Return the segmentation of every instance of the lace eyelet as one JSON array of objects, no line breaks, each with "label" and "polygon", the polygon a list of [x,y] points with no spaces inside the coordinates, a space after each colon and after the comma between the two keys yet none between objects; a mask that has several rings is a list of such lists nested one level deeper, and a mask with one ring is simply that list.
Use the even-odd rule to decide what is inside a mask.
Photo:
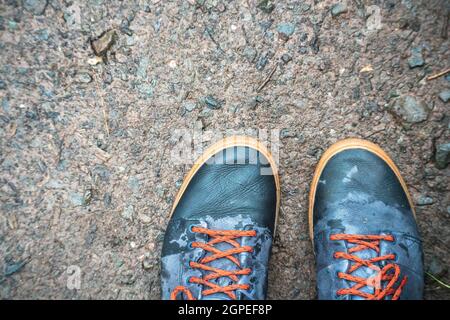
[{"label": "lace eyelet", "polygon": [[393,242],[392,240],[391,245],[396,245],[397,243],[397,238],[393,235],[391,235],[393,239]]},{"label": "lace eyelet", "polygon": [[192,224],[191,225],[190,224],[188,228],[189,232],[194,233],[194,231],[192,230],[195,226],[196,225]]}]

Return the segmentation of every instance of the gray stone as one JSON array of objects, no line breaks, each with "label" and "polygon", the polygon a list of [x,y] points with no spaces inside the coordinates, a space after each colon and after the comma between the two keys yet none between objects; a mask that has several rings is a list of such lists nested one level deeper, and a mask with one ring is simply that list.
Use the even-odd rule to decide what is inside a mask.
[{"label": "gray stone", "polygon": [[152,269],[157,265],[154,258],[144,258],[142,265],[143,269],[148,270]]},{"label": "gray stone", "polygon": [[213,112],[211,109],[204,109],[200,112],[199,117],[204,118],[208,118],[212,116]]},{"label": "gray stone", "polygon": [[40,15],[44,14],[45,10],[47,6],[48,2],[47,0],[24,0],[23,5],[25,9],[34,15]]},{"label": "gray stone", "polygon": [[411,69],[414,68],[423,66],[425,63],[425,62],[422,55],[422,49],[420,48],[414,48],[412,49],[411,50],[411,55],[408,61],[409,66]]},{"label": "gray stone", "polygon": [[77,30],[81,29],[81,10],[79,4],[75,3],[74,4],[68,7],[63,10],[63,18],[65,21],[68,28],[73,30]]},{"label": "gray stone", "polygon": [[136,278],[133,272],[131,271],[124,271],[119,277],[119,282],[124,285],[131,285],[135,283],[136,279]]},{"label": "gray stone", "polygon": [[204,102],[207,108],[214,110],[220,109],[222,106],[222,102],[210,95],[209,95],[204,98]]},{"label": "gray stone", "polygon": [[280,133],[280,136],[282,139],[287,138],[292,138],[296,136],[296,135],[295,131],[292,131],[286,128],[284,129],[282,129]]},{"label": "gray stone", "polygon": [[281,37],[286,40],[290,37],[291,37],[295,30],[295,26],[293,24],[289,23],[281,23],[277,25],[277,30]]},{"label": "gray stone", "polygon": [[260,71],[264,69],[267,64],[269,60],[270,54],[267,52],[265,52],[261,54],[256,64],[256,69]]},{"label": "gray stone", "polygon": [[74,192],[72,193],[70,193],[69,198],[73,205],[76,206],[82,206],[84,203],[84,196],[81,194]]},{"label": "gray stone", "polygon": [[259,2],[257,6],[259,9],[266,13],[271,13],[274,9],[275,8],[274,1],[270,0],[263,0]]},{"label": "gray stone", "polygon": [[435,159],[436,165],[439,169],[443,169],[446,168],[450,161],[450,143],[444,143],[446,144],[441,144],[436,146],[436,150]]},{"label": "gray stone", "polygon": [[40,29],[42,30],[38,30],[36,34],[36,38],[41,41],[47,41],[49,38],[49,33],[47,29]]},{"label": "gray stone", "polygon": [[424,121],[428,118],[429,110],[426,104],[422,101],[413,96],[409,95],[405,95],[394,100],[391,106],[394,113],[405,121],[409,123],[418,123]]},{"label": "gray stone", "polygon": [[21,262],[11,263],[6,265],[4,273],[5,276],[9,276],[15,273],[20,271],[24,266],[27,263],[24,261],[19,261]]},{"label": "gray stone", "polygon": [[197,106],[195,102],[189,101],[185,101],[184,103],[183,101],[183,106],[184,110],[188,112],[192,112],[196,107]]},{"label": "gray stone", "polygon": [[109,170],[106,166],[101,164],[96,164],[92,170],[92,172],[93,176],[103,182],[109,182],[110,176],[111,176],[111,172]]},{"label": "gray stone", "polygon": [[121,216],[126,219],[128,220],[132,220],[134,215],[134,207],[131,205],[127,205],[123,211],[122,210]]},{"label": "gray stone", "polygon": [[420,195],[417,200],[416,203],[418,206],[430,205],[434,203],[434,201],[431,197],[423,195]]},{"label": "gray stone", "polygon": [[128,185],[129,187],[134,193],[138,193],[140,188],[140,183],[139,179],[135,176],[130,176],[128,180]]},{"label": "gray stone", "polygon": [[85,84],[92,82],[92,77],[87,73],[78,73],[76,77],[76,81],[80,83],[87,83]]},{"label": "gray stone", "polygon": [[289,54],[286,53],[281,56],[281,60],[282,60],[284,64],[286,64],[292,60],[292,56]]},{"label": "gray stone", "polygon": [[101,34],[97,39],[91,40],[91,45],[94,52],[97,56],[100,56],[105,54],[115,42],[117,35],[117,34],[115,30],[110,30]]},{"label": "gray stone", "polygon": [[17,22],[16,22],[13,20],[9,20],[8,23],[8,29],[11,31],[17,30],[18,29],[18,25]]},{"label": "gray stone", "polygon": [[347,12],[348,10],[347,5],[344,3],[337,3],[332,6],[331,11],[332,16],[335,17],[339,16],[339,15]]},{"label": "gray stone", "polygon": [[450,89],[447,89],[443,91],[439,94],[439,98],[445,103],[449,101],[450,97]]},{"label": "gray stone", "polygon": [[251,63],[252,62],[255,60],[257,53],[256,49],[250,46],[248,46],[244,48],[243,53],[244,57],[248,60],[247,61]]}]

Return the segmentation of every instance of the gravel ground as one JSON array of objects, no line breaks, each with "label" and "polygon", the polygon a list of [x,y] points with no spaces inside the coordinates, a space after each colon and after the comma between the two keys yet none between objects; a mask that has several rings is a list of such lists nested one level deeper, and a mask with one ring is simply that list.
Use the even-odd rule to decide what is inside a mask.
[{"label": "gravel ground", "polygon": [[[213,133],[204,137],[205,146],[226,130],[279,130],[279,164],[282,182],[282,207],[270,265],[268,298],[273,299],[312,299],[316,297],[314,263],[307,222],[307,195],[314,168],[323,151],[337,140],[348,137],[366,138],[381,145],[399,166],[417,205],[417,217],[424,244],[426,270],[442,281],[450,284],[450,217],[449,120],[450,76],[444,75],[431,80],[426,78],[450,67],[448,34],[449,4],[446,0],[332,1],[264,1],[180,0],[126,1],[2,0],[0,6],[0,298],[123,299],[156,299],[160,296],[159,256],[170,207],[179,186],[190,165],[174,162],[173,152],[179,145],[176,129]],[[450,299],[450,291],[427,275],[425,298],[430,299]]]}]

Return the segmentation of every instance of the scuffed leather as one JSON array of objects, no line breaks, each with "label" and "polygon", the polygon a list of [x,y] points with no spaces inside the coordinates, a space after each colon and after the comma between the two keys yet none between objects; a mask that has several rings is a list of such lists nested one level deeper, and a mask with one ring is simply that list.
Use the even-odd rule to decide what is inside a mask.
[{"label": "scuffed leather", "polygon": [[[396,254],[396,261],[384,261],[377,264],[381,268],[389,262],[397,263],[401,269],[401,278],[407,276],[408,280],[401,293],[400,299],[421,299],[423,294],[423,262],[421,242],[416,223],[405,193],[400,183],[394,173],[384,161],[374,154],[368,151],[360,149],[353,149],[343,151],[334,156],[326,165],[320,177],[315,197],[314,213],[313,217],[317,275],[318,299],[361,299],[354,296],[336,296],[336,290],[351,287],[354,283],[338,278],[337,273],[347,271],[351,262],[347,260],[337,260],[333,256],[336,251],[347,252],[349,244],[345,241],[333,241],[329,239],[331,234],[390,235],[394,236],[395,242],[381,241],[379,254],[373,250],[364,250],[354,254],[366,260],[379,255]],[[367,278],[375,275],[376,271],[369,268],[361,267],[351,275]],[[373,293],[373,288],[365,287],[360,290],[369,293]]]},{"label": "scuffed leather", "polygon": [[[238,299],[266,299],[268,263],[271,249],[276,209],[276,189],[274,176],[265,174],[269,167],[267,159],[257,152],[246,147],[235,147],[219,152],[220,156],[201,167],[192,179],[177,206],[167,227],[162,252],[162,270],[161,274],[162,292],[162,299],[169,299],[171,293],[176,286],[186,286],[196,299],[230,299],[227,295],[220,293],[206,296],[202,295],[203,286],[187,282],[191,276],[202,277],[210,272],[189,268],[189,261],[199,262],[208,253],[199,248],[193,248],[189,245],[194,241],[205,242],[209,240],[206,235],[192,232],[190,227],[198,226],[214,230],[256,230],[256,237],[244,237],[236,239],[242,246],[252,246],[253,252],[236,255],[242,268],[251,268],[253,273],[239,277],[239,283],[252,285],[249,290],[235,290]],[[211,262],[206,265],[226,270],[237,270],[237,266],[227,259],[220,259]],[[227,276],[211,281],[223,286],[233,283]],[[228,244],[222,243],[214,246],[223,251],[232,247]],[[262,175],[262,169],[266,170]]]}]

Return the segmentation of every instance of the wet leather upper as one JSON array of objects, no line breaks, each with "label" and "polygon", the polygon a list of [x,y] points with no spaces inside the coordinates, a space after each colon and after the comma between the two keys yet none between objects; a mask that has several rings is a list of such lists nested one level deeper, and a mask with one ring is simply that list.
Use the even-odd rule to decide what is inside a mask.
[{"label": "wet leather upper", "polygon": [[[379,253],[368,249],[355,254],[364,259],[369,259],[379,255],[395,254],[396,258],[394,262],[400,266],[403,275],[407,275],[409,279],[401,294],[401,299],[421,299],[423,290],[423,268],[421,243],[413,213],[406,194],[398,178],[385,161],[370,151],[363,149],[349,149],[340,152],[333,156],[326,164],[320,176],[315,196],[313,219],[317,272],[318,293],[320,299],[354,299],[354,296],[336,296],[336,289],[352,287],[353,283],[340,279],[336,276],[338,272],[347,272],[351,261],[333,258],[333,254],[338,251],[347,252],[349,245],[346,241],[330,241],[330,234],[386,235],[393,235],[395,239],[393,243],[381,240]],[[368,268],[360,268],[351,275],[367,278],[374,275],[374,271]],[[384,261],[378,264],[381,268],[390,261]],[[364,291],[372,294],[372,288],[366,287]]]},{"label": "wet leather upper", "polygon": [[[245,237],[238,239],[241,245],[251,245],[254,249],[253,253],[243,253],[238,255],[243,267],[253,268],[252,274],[240,277],[240,281],[252,284],[251,289],[247,291],[237,292],[237,296],[242,299],[264,299],[266,294],[267,270],[274,228],[277,198],[275,180],[270,166],[267,159],[260,153],[248,147],[232,147],[219,152],[199,169],[192,178],[175,209],[166,231],[162,253],[162,299],[168,298],[172,289],[177,285],[183,285],[189,287],[197,299],[228,299],[225,294],[215,294],[211,296],[202,296],[202,289],[200,285],[194,285],[187,282],[190,276],[202,277],[204,271],[189,269],[189,261],[199,261],[206,253],[198,248],[191,248],[189,244],[193,241],[208,242],[207,236],[191,232],[190,227],[194,225],[217,230],[257,230],[257,237]],[[221,259],[213,262],[209,265],[223,269],[237,269],[228,259]],[[228,277],[218,279],[218,283],[222,286],[232,283]],[[225,250],[228,244],[219,244],[218,249]]]}]

